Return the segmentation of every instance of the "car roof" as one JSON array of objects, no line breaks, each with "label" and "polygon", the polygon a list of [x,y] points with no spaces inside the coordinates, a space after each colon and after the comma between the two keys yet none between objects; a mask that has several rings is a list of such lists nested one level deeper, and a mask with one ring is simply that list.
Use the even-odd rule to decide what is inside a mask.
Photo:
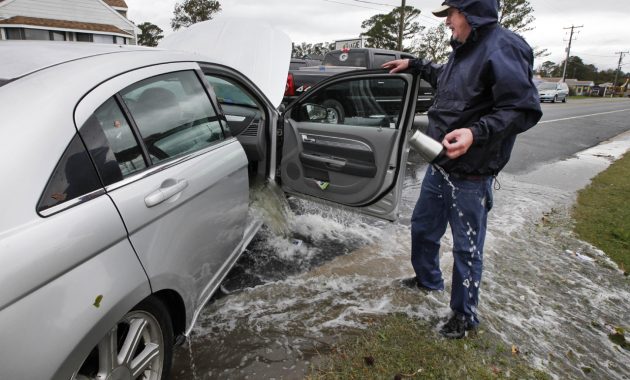
[{"label": "car roof", "polygon": [[51,41],[47,42],[43,41],[0,41],[0,56],[6,57],[10,57],[10,59],[0,61],[0,81],[5,82],[21,77],[40,70],[66,62],[98,55],[144,50],[149,51],[155,49],[132,45],[124,45]]}]

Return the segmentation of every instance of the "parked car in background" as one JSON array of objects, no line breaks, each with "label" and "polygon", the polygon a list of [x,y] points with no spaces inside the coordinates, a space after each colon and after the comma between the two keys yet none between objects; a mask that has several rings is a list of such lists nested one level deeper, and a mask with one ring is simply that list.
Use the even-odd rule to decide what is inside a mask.
[{"label": "parked car in background", "polygon": [[[249,210],[250,182],[263,181],[278,184],[285,193],[350,208],[382,219],[395,220],[398,210],[419,79],[407,73],[389,74],[380,70],[343,73],[311,89],[281,114],[279,110],[292,46],[287,36],[270,26],[218,17],[172,34],[162,40],[160,49],[129,46],[30,41],[0,41],[0,65],[0,170],[5,186],[1,186],[0,259],[0,379],[159,379],[169,374],[173,345],[189,334],[200,312],[262,223]],[[322,103],[333,98],[343,105],[344,118],[331,123]]]},{"label": "parked car in background", "polygon": [[539,92],[540,102],[549,101],[553,103],[559,101],[565,103],[569,94],[569,90],[568,85],[564,82],[541,82],[537,87]]}]

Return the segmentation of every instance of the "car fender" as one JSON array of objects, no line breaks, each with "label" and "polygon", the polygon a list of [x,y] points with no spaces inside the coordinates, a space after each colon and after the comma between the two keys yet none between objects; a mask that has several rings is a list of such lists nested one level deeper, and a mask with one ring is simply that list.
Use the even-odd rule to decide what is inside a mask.
[{"label": "car fender", "polygon": [[125,313],[150,294],[150,287],[146,277],[126,238],[112,246],[0,311],[0,327],[2,343],[0,347],[0,379],[68,379],[79,367],[91,350]]}]

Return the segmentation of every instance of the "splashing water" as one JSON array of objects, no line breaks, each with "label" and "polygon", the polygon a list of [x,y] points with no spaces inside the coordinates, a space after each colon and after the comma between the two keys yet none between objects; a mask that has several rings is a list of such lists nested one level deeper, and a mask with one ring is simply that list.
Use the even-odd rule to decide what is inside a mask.
[{"label": "splashing water", "polygon": [[[320,353],[329,352],[335,336],[341,333],[352,334],[365,327],[374,316],[400,312],[432,323],[448,314],[450,282],[446,277],[446,291],[421,295],[400,286],[397,279],[413,275],[410,261],[409,215],[418,196],[422,167],[412,165],[403,193],[402,217],[399,223],[376,222],[353,214],[292,199],[291,208],[296,211],[286,218],[288,234],[277,234],[270,228],[263,229],[226,281],[251,277],[257,280],[241,283],[240,290],[207,305],[194,329],[196,375],[200,378],[265,378],[302,377]],[[506,176],[502,181],[502,190],[495,192],[493,209],[490,213],[484,251],[484,276],[481,284],[474,282],[468,284],[482,289],[478,311],[482,326],[510,345],[516,345],[526,360],[557,378],[579,378],[584,376],[583,368],[589,367],[594,378],[625,379],[630,371],[630,352],[609,340],[610,328],[630,326],[630,283],[602,252],[575,237],[571,231],[570,207],[574,200],[574,193],[543,185],[524,182],[521,177]],[[452,239],[448,230],[442,241],[440,266],[446,275],[452,270]],[[176,359],[172,378],[186,379],[191,377],[186,361]],[[568,250],[589,257],[593,260],[581,260]],[[299,246],[293,243],[294,238],[303,242]]]}]

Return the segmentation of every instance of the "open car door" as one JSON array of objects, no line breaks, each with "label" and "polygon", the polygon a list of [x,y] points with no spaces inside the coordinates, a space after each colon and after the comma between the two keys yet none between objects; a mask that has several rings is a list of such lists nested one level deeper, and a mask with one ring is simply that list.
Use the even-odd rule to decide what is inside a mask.
[{"label": "open car door", "polygon": [[337,75],[317,85],[289,106],[283,117],[283,140],[280,170],[283,190],[290,194],[350,207],[362,213],[388,220],[396,220],[401,194],[407,156],[407,140],[414,117],[418,78],[406,73],[390,74],[383,70],[363,70]]}]

